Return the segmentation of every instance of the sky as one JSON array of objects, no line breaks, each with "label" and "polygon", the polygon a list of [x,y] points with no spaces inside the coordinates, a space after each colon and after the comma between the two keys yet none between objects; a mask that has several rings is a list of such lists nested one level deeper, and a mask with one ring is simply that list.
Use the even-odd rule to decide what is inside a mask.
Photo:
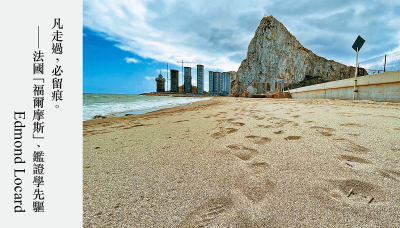
[{"label": "sky", "polygon": [[[204,89],[208,92],[208,71],[237,71],[242,60],[246,59],[247,49],[262,18],[271,15],[284,24],[303,46],[318,55],[347,65],[355,65],[356,53],[351,47],[358,35],[362,36],[366,41],[359,54],[359,62],[391,53],[400,51],[400,1],[396,0],[377,1],[367,0],[328,0],[324,1],[290,0],[281,1],[275,0],[249,1],[221,0],[188,1],[172,0],[83,0],[83,93],[137,94],[156,91],[155,77],[160,73],[167,78],[167,68],[182,71],[182,63],[176,63],[181,61],[194,63],[184,63],[184,67],[192,67],[192,84],[196,86],[196,64],[205,65]],[[179,85],[183,84],[180,76]]]}]

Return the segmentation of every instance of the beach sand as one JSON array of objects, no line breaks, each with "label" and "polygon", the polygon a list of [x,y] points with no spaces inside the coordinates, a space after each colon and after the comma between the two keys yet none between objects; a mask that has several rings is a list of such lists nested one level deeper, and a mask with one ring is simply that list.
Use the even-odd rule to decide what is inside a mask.
[{"label": "beach sand", "polygon": [[83,227],[400,227],[400,104],[368,101],[271,99],[257,99],[226,97],[217,97],[210,100],[197,102],[191,105],[144,114],[87,121],[83,122]]}]

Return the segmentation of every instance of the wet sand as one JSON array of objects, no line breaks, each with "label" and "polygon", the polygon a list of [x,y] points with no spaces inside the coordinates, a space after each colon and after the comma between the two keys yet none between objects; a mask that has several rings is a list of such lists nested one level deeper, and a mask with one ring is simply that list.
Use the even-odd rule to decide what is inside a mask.
[{"label": "wet sand", "polygon": [[83,122],[83,227],[400,227],[400,104],[365,101],[270,99],[258,99],[219,97],[185,106],[144,114],[87,121]]}]

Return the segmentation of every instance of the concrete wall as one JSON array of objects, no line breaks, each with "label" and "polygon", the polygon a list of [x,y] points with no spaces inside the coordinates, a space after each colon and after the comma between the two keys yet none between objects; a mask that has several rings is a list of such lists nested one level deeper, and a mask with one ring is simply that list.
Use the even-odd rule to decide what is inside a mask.
[{"label": "concrete wall", "polygon": [[[356,99],[361,100],[387,101],[390,102],[400,102],[400,70],[359,77],[357,79],[357,85],[358,93],[356,93]],[[354,78],[346,79],[345,80],[335,81],[319,84],[299,88],[291,90],[290,91],[292,98],[297,99],[344,99],[353,100],[354,92]]]}]

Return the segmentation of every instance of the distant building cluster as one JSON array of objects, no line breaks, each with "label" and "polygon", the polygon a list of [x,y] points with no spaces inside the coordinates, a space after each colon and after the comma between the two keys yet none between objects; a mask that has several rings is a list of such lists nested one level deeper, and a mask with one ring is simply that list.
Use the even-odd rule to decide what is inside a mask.
[{"label": "distant building cluster", "polygon": [[217,72],[209,71],[209,92],[210,94],[223,95],[227,95],[231,93],[231,86],[230,77],[230,73],[226,72],[220,73],[222,72]]},{"label": "distant building cluster", "polygon": [[[226,72],[217,72],[209,71],[209,94],[220,95],[227,95],[231,94],[231,78],[230,73]],[[185,93],[191,93],[204,94],[204,65],[197,65],[197,87],[197,91],[191,91],[196,89],[196,87],[192,87],[192,68],[190,67],[184,67],[184,75],[183,82],[184,80],[183,91]],[[179,93],[179,70],[171,69],[170,72],[170,92],[175,93]],[[157,85],[156,92],[165,92],[165,83],[166,79],[162,77],[161,72],[155,80]]]}]

